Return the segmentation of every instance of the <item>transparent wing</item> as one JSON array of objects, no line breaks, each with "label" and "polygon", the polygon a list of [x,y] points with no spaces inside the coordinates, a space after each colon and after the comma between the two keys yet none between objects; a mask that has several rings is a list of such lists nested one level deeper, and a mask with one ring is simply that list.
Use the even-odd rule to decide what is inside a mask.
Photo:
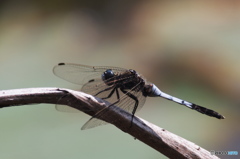
[{"label": "transparent wing", "polygon": [[[136,111],[139,111],[145,103],[146,97],[142,95],[142,91],[138,89],[142,89],[141,88],[138,83],[134,88],[130,90],[125,94],[124,94],[120,91],[119,93],[123,94],[121,97],[119,102],[115,104],[113,104],[129,112],[130,113],[132,113],[133,110],[135,105],[135,100],[134,100],[127,95],[127,93],[130,93],[135,96],[138,100],[138,106]],[[107,107],[98,112],[95,116],[91,118],[85,123],[81,129],[83,130],[93,128],[97,126],[103,125],[108,123],[106,122],[97,118],[101,117],[99,116],[104,116],[106,115],[111,116],[111,114],[107,113],[109,109],[115,109],[112,107]],[[109,103],[115,103],[117,100],[117,98],[115,94],[114,97],[110,98],[111,101],[115,101]],[[108,101],[109,101],[109,99],[105,99]],[[114,117],[111,118],[114,119]]]},{"label": "transparent wing", "polygon": [[62,112],[75,113],[79,113],[80,111],[79,110],[66,105],[61,105],[57,104],[56,106],[55,104],[55,109],[58,111]]},{"label": "transparent wing", "polygon": [[[115,67],[101,66],[89,66],[77,64],[61,63],[56,66],[53,69],[54,74],[59,77],[72,83],[77,84],[83,85],[82,90],[83,92],[91,94],[106,100],[110,103],[115,103],[118,99],[115,91],[111,96],[109,96],[112,92],[114,88],[113,85],[108,85],[108,81],[104,81],[101,79],[102,73],[108,69],[114,70],[112,71],[117,74],[122,72],[127,71],[127,69]],[[125,94],[119,90],[120,101],[118,103],[114,104],[131,113],[134,108],[135,102],[134,100],[130,98]],[[107,122],[97,119],[98,116],[105,115],[108,109],[105,109],[96,114],[96,118],[91,118],[81,129],[86,129],[94,127],[105,124],[107,124]],[[139,101],[138,107],[137,111],[140,110],[145,102],[145,97],[143,96],[141,91],[138,91],[138,87],[139,83],[132,90],[127,91],[136,97]],[[56,105],[56,109],[60,111],[69,112],[80,112],[74,109],[67,106],[65,107],[61,105]],[[132,76],[129,76],[125,78],[132,78]],[[111,81],[111,79],[108,80]]]},{"label": "transparent wing", "polygon": [[[114,73],[120,73],[125,71],[127,70],[123,68],[104,66],[90,66],[78,64],[64,63],[59,63],[58,65],[53,68],[53,73],[57,76],[65,80],[75,84],[79,84],[81,85],[85,84],[82,88],[81,90],[86,93],[88,93],[94,95],[101,89],[105,89],[109,87],[110,86],[106,85],[107,82],[102,81],[101,77],[103,72],[109,69],[113,70]],[[68,106],[61,105],[57,105],[55,106],[56,110],[63,112],[68,112],[73,113],[80,112],[79,110],[72,108]],[[101,94],[101,96],[97,96],[100,98],[105,94]],[[107,94],[107,93],[108,92],[104,93]]]},{"label": "transparent wing", "polygon": [[[103,79],[92,79],[91,82],[89,82],[83,85],[81,91],[98,97],[99,98],[104,98],[108,96],[110,94],[112,86],[107,85],[106,83],[101,80]],[[56,104],[58,105],[55,105],[56,110],[63,112],[73,113],[80,112],[79,110],[72,108],[68,106],[60,105]],[[97,95],[95,95],[99,92],[103,90],[107,90]],[[114,98],[113,98],[107,101],[111,102],[114,101]],[[58,100],[60,100],[65,97],[63,97]]]},{"label": "transparent wing", "polygon": [[122,72],[127,70],[123,68],[104,66],[90,66],[78,64],[64,63],[60,63],[53,68],[53,73],[57,76],[65,80],[75,84],[79,84],[82,85],[88,82],[93,79],[101,79],[101,74],[108,69],[114,70],[112,71],[115,72]]},{"label": "transparent wing", "polygon": [[[56,110],[62,112],[75,113],[79,113],[80,111],[79,110],[69,106],[65,105],[56,104],[55,107]],[[69,95],[63,95],[63,96],[59,98],[57,103],[58,103],[64,98]]]},{"label": "transparent wing", "polygon": [[[109,103],[113,103],[117,101],[118,99],[116,93],[114,94],[110,97],[109,96],[113,90],[114,89],[114,85],[107,85],[108,81],[104,81],[103,83],[102,79],[92,79],[91,81],[83,85],[81,91],[85,92],[86,93],[90,94],[99,98],[101,98],[109,102]],[[80,112],[76,109],[72,108],[68,106],[61,105],[57,105],[55,106],[56,110],[63,112],[73,113]],[[122,97],[123,97],[121,100],[125,98],[124,97],[125,94],[123,92],[119,91],[119,96]],[[123,78],[120,80],[125,80],[126,78],[130,78],[133,76],[128,76],[130,77]],[[130,109],[128,108],[126,106],[125,110],[126,110]],[[117,105],[118,107],[118,103],[114,105]],[[109,79],[110,81],[112,80],[110,79]],[[61,99],[62,98],[58,99],[61,100]],[[129,107],[131,108],[130,105]],[[120,102],[119,103],[120,105]]]},{"label": "transparent wing", "polygon": [[84,130],[92,128],[99,126],[105,125],[108,124],[108,123],[102,120],[95,118],[90,118],[81,128],[81,130]]}]

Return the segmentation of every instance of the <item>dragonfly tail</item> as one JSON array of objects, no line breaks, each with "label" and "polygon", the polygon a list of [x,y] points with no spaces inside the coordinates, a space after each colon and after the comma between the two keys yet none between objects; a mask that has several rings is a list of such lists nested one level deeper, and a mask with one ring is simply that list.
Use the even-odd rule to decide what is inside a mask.
[{"label": "dragonfly tail", "polygon": [[189,108],[197,111],[203,114],[207,114],[206,115],[220,119],[223,119],[226,118],[217,112],[213,110],[205,108],[205,107],[200,106],[193,103],[188,102],[184,100],[174,97],[163,92],[162,91],[159,95],[159,96],[169,100],[185,106]]}]

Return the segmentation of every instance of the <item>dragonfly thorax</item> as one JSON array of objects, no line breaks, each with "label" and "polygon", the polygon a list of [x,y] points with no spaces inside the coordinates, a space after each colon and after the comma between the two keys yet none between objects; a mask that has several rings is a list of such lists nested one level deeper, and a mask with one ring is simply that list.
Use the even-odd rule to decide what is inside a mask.
[{"label": "dragonfly thorax", "polygon": [[142,91],[143,86],[144,88],[145,83],[144,79],[140,78],[142,77],[134,70],[130,69],[129,70],[124,73],[123,72],[120,76],[116,77],[121,79],[123,80],[118,80],[119,82],[119,84],[122,89],[129,90],[138,91],[136,92],[141,91]]}]

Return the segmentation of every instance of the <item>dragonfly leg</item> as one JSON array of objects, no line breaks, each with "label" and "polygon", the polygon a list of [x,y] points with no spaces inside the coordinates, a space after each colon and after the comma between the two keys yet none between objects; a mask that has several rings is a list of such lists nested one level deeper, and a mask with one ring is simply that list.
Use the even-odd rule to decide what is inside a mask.
[{"label": "dragonfly leg", "polygon": [[114,88],[107,97],[101,98],[103,99],[107,99],[111,97],[116,90],[116,95],[117,93],[119,97],[119,95],[118,92],[116,88]]},{"label": "dragonfly leg", "polygon": [[[115,91],[116,91],[117,99],[117,101],[113,103],[110,104],[107,108],[108,108],[113,105],[117,104],[120,100],[120,96],[118,90],[119,89],[115,87],[108,96],[109,97],[103,98],[101,99],[106,99],[111,97],[114,92]],[[105,109],[105,108],[104,107],[104,109]]]},{"label": "dragonfly leg", "polygon": [[[97,123],[96,126],[93,122],[95,121],[92,119],[96,118],[95,122],[101,120],[101,119],[100,117],[105,115],[105,114],[109,108],[120,101],[120,97],[119,93],[118,88],[115,87],[114,90],[116,90],[117,99],[118,99],[116,102],[112,103],[108,106],[99,111],[94,115],[86,122],[82,128],[82,130],[89,128],[90,128],[97,126],[102,124]],[[98,119],[100,120],[97,120]]]},{"label": "dragonfly leg", "polygon": [[116,90],[117,99],[119,99],[115,102],[110,104],[108,107],[104,108],[98,112],[94,115],[92,117],[90,120],[94,118],[98,118],[97,117],[102,115],[102,113],[103,115],[106,110],[120,101],[120,96],[117,88],[114,88],[112,92],[114,92]]},{"label": "dragonfly leg", "polygon": [[[100,94],[113,88],[115,87],[113,86],[110,87],[100,91],[96,94],[93,96],[96,96]],[[111,92],[110,94],[113,94],[112,91],[113,93],[115,89],[114,88]],[[106,96],[105,99],[107,98]]]},{"label": "dragonfly leg", "polygon": [[132,127],[133,119],[135,113],[137,109],[139,102],[136,96],[135,96],[129,92],[128,92],[125,90],[120,88],[121,91],[135,101],[135,103],[132,113],[132,118],[130,128]]}]

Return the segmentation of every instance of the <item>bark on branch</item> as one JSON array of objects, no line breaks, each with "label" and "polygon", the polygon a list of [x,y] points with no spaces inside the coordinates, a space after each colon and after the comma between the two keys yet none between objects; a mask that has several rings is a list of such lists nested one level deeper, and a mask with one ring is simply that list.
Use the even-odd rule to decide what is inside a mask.
[{"label": "bark on branch", "polygon": [[[206,150],[191,142],[155,125],[135,116],[133,120],[132,126],[133,127],[129,128],[132,118],[132,115],[116,106],[111,106],[117,109],[108,109],[107,115],[101,117],[101,119],[114,125],[120,129],[124,132],[130,134],[135,138],[141,141],[150,146],[161,153],[170,158],[184,158],[202,159],[200,158],[209,159],[216,159],[219,157],[212,155]],[[103,100],[90,95],[86,94],[82,92],[66,89],[60,88],[30,88],[26,89],[4,90],[0,91],[0,108],[30,104],[39,103],[61,104],[70,106],[79,110],[91,116],[92,116],[102,109],[106,107],[110,104]]]}]

